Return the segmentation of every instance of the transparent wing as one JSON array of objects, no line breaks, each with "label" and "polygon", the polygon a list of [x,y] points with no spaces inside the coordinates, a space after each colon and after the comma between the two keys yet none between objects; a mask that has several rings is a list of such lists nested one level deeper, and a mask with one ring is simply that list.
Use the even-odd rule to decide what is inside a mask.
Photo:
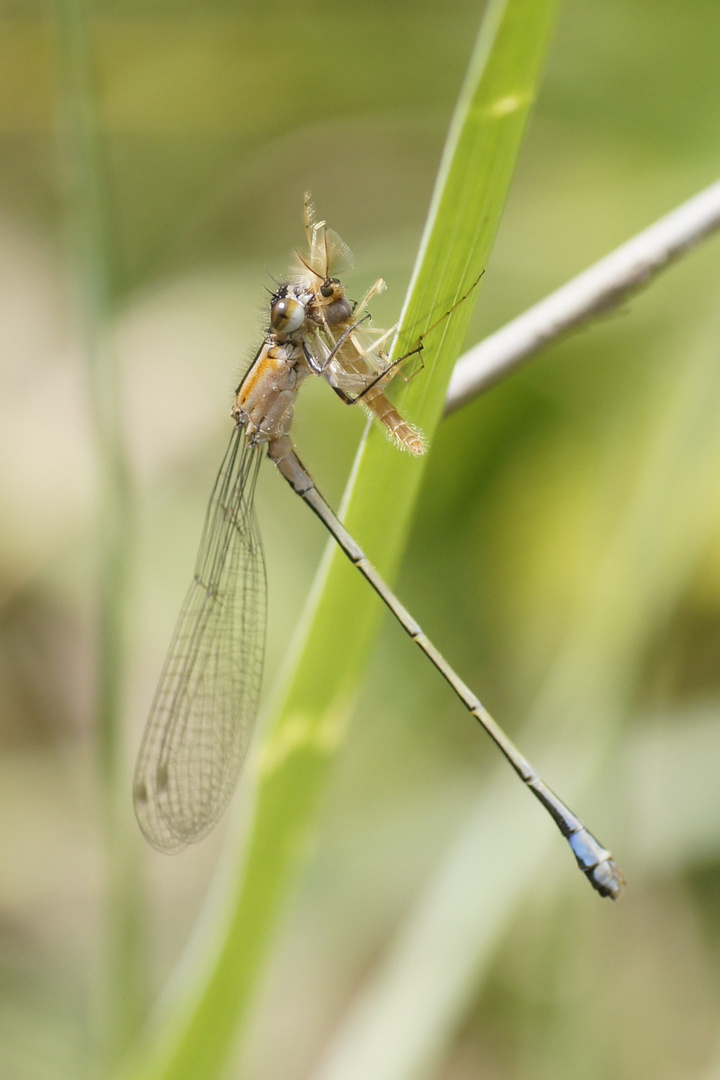
[{"label": "transparent wing", "polygon": [[332,274],[340,273],[352,267],[354,261],[350,249],[334,230],[327,227],[324,221],[316,221],[315,211],[310,196],[306,192],[305,199],[305,225],[308,244],[308,253],[302,257],[301,263],[323,281]]},{"label": "transparent wing", "polygon": [[149,717],[137,761],[134,783],[135,812],[142,830],[151,845],[169,854],[201,839],[214,827],[230,800],[243,763],[257,711],[264,656],[266,591],[264,559],[252,504],[262,450],[248,445],[243,429],[235,429],[211,495],[193,580],[180,614]]},{"label": "transparent wing", "polygon": [[405,420],[385,394],[388,385],[398,374],[405,380],[404,370],[413,353],[392,364],[382,347],[386,338],[394,331],[380,332],[367,331],[347,333],[342,327],[330,327],[325,325],[303,343],[314,362],[314,370],[323,377],[346,404],[360,403],[367,413],[383,427],[387,436],[399,447],[417,456],[426,453],[427,442],[421,430]]},{"label": "transparent wing", "polygon": [[323,377],[336,389],[343,391],[352,401],[362,396],[370,387],[384,388],[399,374],[401,365],[393,366],[383,350],[387,337],[385,332],[368,329],[356,330],[346,338],[342,327],[323,327],[307,345],[322,370]]},{"label": "transparent wing", "polygon": [[334,229],[325,227],[323,237],[319,237],[316,246],[324,255],[326,276],[343,273],[352,268],[354,261],[351,250]]}]

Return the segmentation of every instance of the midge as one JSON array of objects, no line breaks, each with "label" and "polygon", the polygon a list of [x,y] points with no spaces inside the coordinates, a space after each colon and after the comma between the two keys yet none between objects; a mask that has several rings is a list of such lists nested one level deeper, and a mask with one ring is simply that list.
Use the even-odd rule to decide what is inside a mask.
[{"label": "midge", "polygon": [[235,426],[210,498],[193,580],[181,611],[141,744],[134,780],[135,811],[143,833],[155,848],[171,854],[204,837],[220,819],[236,785],[256,717],[263,662],[265,631],[265,568],[253,507],[256,478],[264,449],[296,493],[312,508],[343,550],[484,729],[556,823],[593,887],[602,895],[617,899],[625,881],[610,852],[593,837],[581,820],[549,788],[423,632],[325,502],[295,451],[289,435],[296,396],[303,381],[311,375],[324,378],[346,404],[361,403],[398,446],[419,455],[427,448],[422,434],[401,417],[384,392],[411,355],[420,353],[423,343],[396,362],[383,351],[390,334],[369,329],[367,304],[385,285],[380,279],[356,306],[347,297],[336,268],[350,254],[340,238],[315,219],[306,197],[305,216],[309,250],[271,299],[269,330],[237,391],[232,413]]},{"label": "midge", "polygon": [[[301,346],[310,373],[323,376],[346,405],[359,402],[369,415],[383,425],[388,435],[399,447],[417,455],[424,454],[428,446],[421,432],[403,419],[384,393],[384,389],[414,355],[421,355],[422,341],[409,353],[392,363],[383,349],[396,330],[378,331],[368,325],[370,317],[367,307],[371,299],[386,288],[384,281],[379,278],[358,304],[353,304],[346,296],[344,287],[335,273],[352,263],[351,253],[340,237],[323,222],[315,222],[313,208],[306,194],[305,201],[305,222],[308,250],[307,256],[298,255],[298,267],[292,270],[288,283],[279,286],[270,306],[271,333]],[[242,392],[246,379],[238,393]]]}]

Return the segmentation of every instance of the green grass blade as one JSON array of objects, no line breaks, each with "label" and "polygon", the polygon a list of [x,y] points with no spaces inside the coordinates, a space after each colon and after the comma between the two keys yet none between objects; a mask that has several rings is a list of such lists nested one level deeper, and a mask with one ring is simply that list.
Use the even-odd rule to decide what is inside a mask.
[{"label": "green grass blade", "polygon": [[[378,598],[338,552],[329,547],[324,558],[279,709],[261,755],[256,817],[247,855],[238,871],[229,923],[224,937],[201,969],[187,970],[180,992],[183,1001],[171,1004],[154,1042],[129,1074],[133,1077],[213,1080],[225,1071],[247,1008],[253,999],[276,924],[311,839],[317,809],[342,738],[382,612]],[[556,8],[555,0],[495,0],[487,10],[447,141],[429,217],[400,328],[398,350],[406,350],[470,289],[487,263],[508,190],[527,118],[534,100]],[[384,574],[391,577],[398,566],[422,474],[423,463],[396,452],[380,432],[372,430],[362,446],[345,503],[344,519]],[[402,394],[402,410],[431,436],[441,416],[447,383],[464,338],[473,303],[465,303],[427,335],[424,372]]]}]

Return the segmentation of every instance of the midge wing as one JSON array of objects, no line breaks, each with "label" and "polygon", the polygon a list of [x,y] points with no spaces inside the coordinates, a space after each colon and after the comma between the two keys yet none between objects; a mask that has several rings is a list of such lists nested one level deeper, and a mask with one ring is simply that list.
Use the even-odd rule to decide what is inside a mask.
[{"label": "midge wing", "polygon": [[311,270],[321,282],[332,275],[352,267],[353,263],[353,256],[347,245],[333,229],[327,227],[324,221],[316,222],[315,212],[310,195],[306,192],[304,205],[305,211],[305,227],[308,244],[308,255],[300,257],[303,267]]},{"label": "midge wing", "polygon": [[333,327],[323,326],[307,344],[321,367],[323,377],[335,388],[343,391],[353,400],[361,397],[371,387],[385,388],[401,371],[403,364],[393,365],[384,351],[384,347],[394,331],[390,332],[361,327],[354,328],[342,324]]},{"label": "midge wing", "polygon": [[359,403],[372,418],[379,422],[392,442],[416,456],[424,454],[427,449],[427,441],[419,429],[404,419],[385,394],[385,387],[402,371],[405,357],[397,364],[392,364],[382,348],[386,337],[394,332],[354,331],[346,337],[342,327],[324,327],[304,344],[314,357],[319,372],[341,398],[348,404]]},{"label": "midge wing", "polygon": [[193,580],[181,611],[144,734],[135,771],[134,798],[136,816],[146,839],[157,849],[170,854],[204,837],[216,824],[230,800],[241,769],[257,712],[265,643],[266,578],[261,544],[252,505],[262,448],[249,446],[242,428],[235,429],[211,495]]}]

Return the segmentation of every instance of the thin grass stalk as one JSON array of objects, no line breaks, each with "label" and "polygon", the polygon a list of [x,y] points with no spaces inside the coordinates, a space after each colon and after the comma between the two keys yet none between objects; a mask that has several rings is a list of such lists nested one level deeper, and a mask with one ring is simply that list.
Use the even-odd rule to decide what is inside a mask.
[{"label": "thin grass stalk", "polygon": [[90,49],[88,19],[82,0],[58,0],[55,11],[59,97],[58,135],[79,330],[86,364],[88,394],[95,438],[97,479],[96,576],[96,602],[97,610],[95,712],[99,793],[102,801],[102,835],[106,876],[103,887],[104,909],[103,974],[97,1052],[109,1062],[116,1060],[136,1033],[144,1003],[137,860],[131,853],[122,807],[127,801],[121,724],[127,652],[126,602],[130,591],[133,532],[133,508],[122,426],[120,380],[110,336],[114,304],[112,243],[106,178],[104,174]]}]

